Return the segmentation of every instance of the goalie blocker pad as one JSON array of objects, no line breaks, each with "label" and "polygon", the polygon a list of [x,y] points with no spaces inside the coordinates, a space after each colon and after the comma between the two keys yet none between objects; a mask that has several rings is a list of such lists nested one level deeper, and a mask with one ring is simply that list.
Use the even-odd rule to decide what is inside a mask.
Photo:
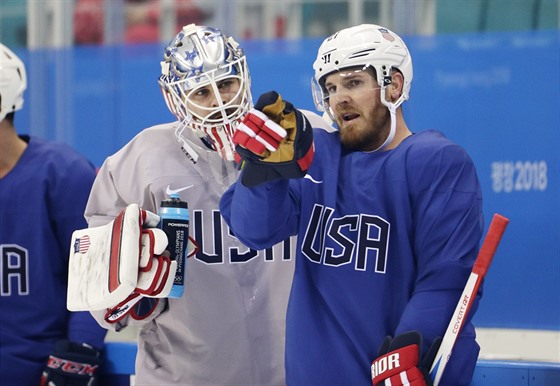
[{"label": "goalie blocker pad", "polygon": [[145,296],[166,297],[171,289],[176,268],[176,262],[171,262],[168,257],[162,255],[168,242],[165,233],[156,227],[160,217],[153,213],[141,209],[135,204],[130,204],[112,222],[103,226],[78,230],[73,233],[70,251],[69,263],[67,307],[70,311],[92,311],[110,308],[123,302],[134,292],[140,293]]}]

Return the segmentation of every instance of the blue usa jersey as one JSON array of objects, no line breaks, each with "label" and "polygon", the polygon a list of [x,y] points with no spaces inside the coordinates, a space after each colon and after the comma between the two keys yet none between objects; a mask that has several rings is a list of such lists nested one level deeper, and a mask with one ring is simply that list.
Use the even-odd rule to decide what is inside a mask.
[{"label": "blue usa jersey", "polygon": [[89,313],[69,313],[66,308],[66,293],[68,260],[72,231],[87,227],[83,213],[95,175],[95,167],[69,147],[63,144],[47,142],[34,137],[21,136],[29,145],[14,168],[0,180],[0,252],[1,262],[0,289],[0,383],[7,386],[18,385],[38,385],[49,354],[53,352],[54,343],[60,339],[69,339],[80,343],[86,342],[101,349],[106,331],[99,326]]},{"label": "blue usa jersey", "polygon": [[[483,228],[482,201],[478,178],[472,161],[464,150],[436,131],[425,131],[409,136],[396,149],[380,152],[349,152],[342,147],[338,134],[314,130],[316,155],[305,179],[278,180],[249,189],[238,182],[228,190],[221,200],[222,214],[236,236],[248,246],[261,249],[294,234],[298,234],[296,269],[288,307],[286,339],[286,359],[287,385],[371,385],[370,367],[385,336],[394,336],[412,330],[420,331],[424,339],[423,353],[437,336],[443,336],[475,260]],[[440,385],[469,385],[480,349],[470,320],[464,327]]]}]

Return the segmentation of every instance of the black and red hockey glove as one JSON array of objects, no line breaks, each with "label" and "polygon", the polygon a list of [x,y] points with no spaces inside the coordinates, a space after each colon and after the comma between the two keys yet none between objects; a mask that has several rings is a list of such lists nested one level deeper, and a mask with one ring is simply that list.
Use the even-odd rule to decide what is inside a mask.
[{"label": "black and red hockey glove", "polygon": [[233,141],[236,146],[237,162],[243,161],[243,173],[240,181],[246,186],[251,187],[269,181],[281,178],[287,179],[304,177],[313,159],[314,151],[312,127],[306,117],[290,103],[282,100],[281,96],[275,91],[270,91],[260,96],[254,108],[250,110],[234,134]]},{"label": "black and red hockey glove", "polygon": [[441,343],[441,338],[437,338],[433,343],[424,357],[420,359],[420,352],[422,345],[422,337],[420,333],[414,331],[401,334],[394,338],[387,336],[384,340],[379,351],[378,358],[373,361],[371,367],[372,382],[374,386],[381,386],[385,385],[398,386],[404,385],[417,386],[432,386],[433,384],[429,375],[429,370]]},{"label": "black and red hockey glove", "polygon": [[96,386],[101,364],[102,362],[100,352],[88,345],[76,343],[65,340],[60,340],[55,345],[54,353],[49,356],[47,364],[41,376],[40,386]]}]

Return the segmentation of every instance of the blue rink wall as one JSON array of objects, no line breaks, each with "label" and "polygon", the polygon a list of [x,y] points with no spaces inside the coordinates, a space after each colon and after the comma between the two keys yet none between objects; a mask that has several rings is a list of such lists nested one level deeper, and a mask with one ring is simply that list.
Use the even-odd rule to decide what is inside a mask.
[{"label": "blue rink wall", "polygon": [[[478,360],[470,386],[560,386],[560,363],[527,362],[511,361],[492,361]],[[137,346],[135,342],[109,342],[106,346],[103,359],[101,385],[128,386],[133,384],[130,380],[130,375],[134,374]]]},{"label": "blue rink wall", "polygon": [[[483,298],[474,322],[479,327],[516,328],[560,330],[560,55],[559,30],[539,32],[476,34],[404,38],[413,56],[414,72],[410,100],[405,103],[405,116],[412,131],[438,129],[467,149],[476,163],[483,190],[486,229],[493,213],[497,212],[511,219],[486,280]],[[173,120],[165,105],[157,84],[162,45],[142,45],[138,46],[78,47],[66,50],[16,51],[27,64],[29,83],[24,110],[17,113],[16,122],[19,131],[70,143],[100,167],[106,156],[115,152],[143,128],[156,124]],[[273,88],[300,108],[314,109],[310,91],[313,61],[321,39],[290,41],[253,41],[244,43],[251,69],[254,98]]]},{"label": "blue rink wall", "polygon": [[[560,386],[560,363],[501,361],[491,361],[479,360],[475,369],[470,386]],[[122,386],[129,386],[133,384],[129,376],[135,373],[135,362],[137,347],[136,342],[109,342],[106,346],[103,359],[101,385]]]}]

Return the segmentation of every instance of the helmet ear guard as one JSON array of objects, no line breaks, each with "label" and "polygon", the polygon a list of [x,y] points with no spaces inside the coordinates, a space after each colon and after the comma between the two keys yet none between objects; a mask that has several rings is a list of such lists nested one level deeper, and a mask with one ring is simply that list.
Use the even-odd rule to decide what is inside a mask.
[{"label": "helmet ear guard", "polygon": [[5,118],[7,114],[20,110],[23,106],[24,100],[23,95],[27,85],[26,69],[20,58],[16,55],[7,47],[0,43],[0,122]]},{"label": "helmet ear guard", "polygon": [[[185,147],[187,140],[183,133],[185,129],[193,130],[207,146],[216,151],[226,160],[234,160],[234,147],[232,141],[233,132],[245,114],[253,106],[250,87],[250,76],[245,54],[233,38],[224,36],[220,30],[209,27],[191,24],[184,27],[165,49],[164,59],[161,63],[162,73],[158,81],[167,106],[180,123],[176,131],[177,138]],[[194,97],[197,91],[205,88],[211,90],[216,97],[216,105],[204,106],[196,102]],[[223,82],[234,79],[239,82],[239,87],[233,96],[226,101],[222,100],[220,93],[220,86]]]}]

